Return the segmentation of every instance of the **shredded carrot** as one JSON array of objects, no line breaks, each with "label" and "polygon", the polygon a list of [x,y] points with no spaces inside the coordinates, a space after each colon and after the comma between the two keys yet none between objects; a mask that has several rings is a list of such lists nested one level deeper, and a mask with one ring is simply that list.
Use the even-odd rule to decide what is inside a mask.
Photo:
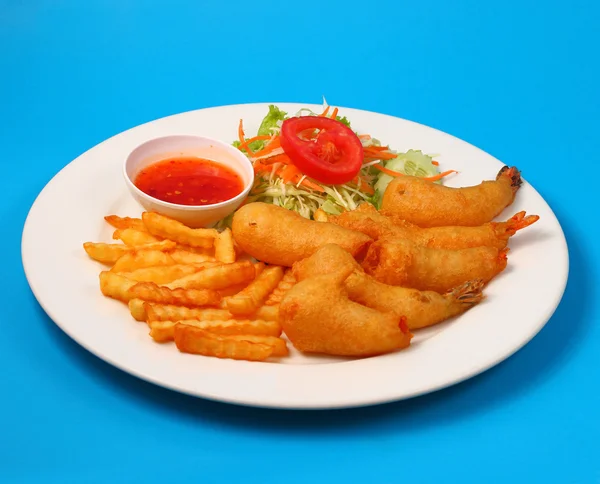
[{"label": "shredded carrot", "polygon": [[244,148],[246,150],[248,154],[253,155],[254,153],[249,147],[245,139],[245,136],[243,128],[243,121],[241,118],[240,121],[238,128],[238,135],[240,143],[240,145],[238,148],[241,152]]},{"label": "shredded carrot", "polygon": [[425,177],[422,179],[429,181],[437,181],[445,177],[450,174],[455,173],[459,173],[455,170],[450,170],[443,172],[431,177]]},{"label": "shredded carrot", "polygon": [[370,140],[371,138],[371,136],[367,134],[360,134],[362,135],[358,135],[359,139],[364,140]]},{"label": "shredded carrot", "polygon": [[374,195],[375,193],[374,189],[370,186],[368,184],[364,184],[360,186],[360,190],[368,195]]},{"label": "shredded carrot", "polygon": [[389,151],[389,146],[377,146],[373,145],[366,148],[365,149],[372,151]]},{"label": "shredded carrot", "polygon": [[300,171],[295,165],[291,164],[287,164],[283,169],[280,174],[281,177],[285,183],[288,183],[295,179],[296,179],[299,174],[301,177],[301,173]]},{"label": "shredded carrot", "polygon": [[359,188],[357,183],[357,188],[368,195],[372,195],[375,193],[373,188],[367,183],[366,183],[363,178],[362,180]]},{"label": "shredded carrot", "polygon": [[240,121],[238,127],[238,135],[239,141],[242,145],[245,141],[245,136],[243,128],[243,119],[240,119]]},{"label": "shredded carrot", "polygon": [[[422,177],[423,180],[430,181],[437,181],[447,176],[452,173],[459,173],[455,170],[449,170],[430,177]],[[404,176],[404,174],[399,172],[393,171],[384,167],[381,165],[373,165],[373,167],[382,172],[390,176]]]},{"label": "shredded carrot", "polygon": [[266,165],[260,161],[256,161],[253,165],[255,173],[260,173],[265,172],[270,170],[271,168],[270,166]]},{"label": "shredded carrot", "polygon": [[368,181],[364,177],[360,175],[356,175],[352,181],[351,183],[355,185],[359,190],[369,195],[373,195],[375,193],[374,192],[373,188],[369,185]]},{"label": "shredded carrot", "polygon": [[399,172],[394,171],[384,167],[384,166],[375,164],[377,165],[372,165],[373,167],[382,172],[390,176],[396,177],[397,176],[404,176],[404,174]]},{"label": "shredded carrot", "polygon": [[314,191],[323,193],[325,191],[321,185],[317,185],[316,183],[312,181],[307,178],[301,179],[304,175],[300,172],[294,181],[294,185],[300,183],[300,185],[306,188],[309,188]]},{"label": "shredded carrot", "polygon": [[336,107],[333,111],[331,117],[331,119],[336,119],[338,112],[338,108]]},{"label": "shredded carrot", "polygon": [[253,157],[258,157],[263,156],[281,147],[280,140],[279,136],[277,136],[262,149],[261,150],[254,153]]},{"label": "shredded carrot", "polygon": [[307,178],[304,178],[300,184],[305,187],[320,192],[324,192],[323,188],[319,185],[313,182]]},{"label": "shredded carrot", "polygon": [[321,115],[318,116],[321,117],[326,117],[329,111],[330,107],[331,106],[327,106]]},{"label": "shredded carrot", "polygon": [[384,151],[373,151],[369,149],[371,148],[364,148],[363,150],[365,159],[366,158],[378,159],[385,160],[389,160],[393,159],[397,157],[397,155],[393,153]]},{"label": "shredded carrot", "polygon": [[[290,164],[278,167],[275,171],[275,175],[280,177],[287,183],[293,182],[291,183],[297,184],[302,179],[303,175],[294,165]],[[254,171],[258,174],[269,174],[273,172],[273,168],[272,165],[266,165],[259,160],[254,163]],[[323,188],[319,185],[306,178],[304,178],[300,184],[305,187],[321,193],[324,192]]]},{"label": "shredded carrot", "polygon": [[275,155],[271,157],[260,160],[258,161],[262,161],[264,165],[272,165],[273,163],[280,162],[284,164],[290,164],[291,162],[289,156],[284,153],[276,155]]},{"label": "shredded carrot", "polygon": [[439,162],[435,161],[432,161],[432,164],[435,166],[439,166]]},{"label": "shredded carrot", "polygon": [[259,140],[270,140],[271,138],[271,136],[267,135],[259,135],[261,136],[256,136],[245,140],[245,143],[248,144],[252,143]]},{"label": "shredded carrot", "polygon": [[365,177],[361,176],[360,175],[361,183],[361,190],[366,193],[370,195],[372,195],[375,193],[374,190],[370,185],[368,181]]}]

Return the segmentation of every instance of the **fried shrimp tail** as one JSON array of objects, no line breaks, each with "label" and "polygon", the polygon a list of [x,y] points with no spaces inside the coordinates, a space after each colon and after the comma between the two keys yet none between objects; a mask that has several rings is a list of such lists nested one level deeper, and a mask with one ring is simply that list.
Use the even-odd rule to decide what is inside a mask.
[{"label": "fried shrimp tail", "polygon": [[479,279],[486,283],[505,269],[507,262],[507,255],[508,249],[499,249],[495,247],[478,247],[456,250],[426,248],[402,239],[381,239],[371,245],[362,265],[366,273],[371,275],[377,280],[386,284],[414,288],[422,291],[429,290],[443,293],[469,281]]},{"label": "fried shrimp tail", "polygon": [[337,216],[327,216],[330,222],[352,230],[361,232],[376,240],[385,237],[398,237],[429,248],[458,249],[483,246],[496,247],[501,249],[507,246],[509,240],[516,232],[533,224],[540,218],[536,215],[525,216],[525,212],[519,212],[510,219],[504,222],[492,222],[475,227],[461,226],[447,226],[423,228],[407,222],[394,215],[382,215],[376,212],[372,213],[360,212],[356,210],[345,212]]},{"label": "fried shrimp tail", "polygon": [[343,356],[371,356],[386,353],[409,346],[412,335],[406,325],[406,317],[399,317],[393,312],[382,312],[359,304],[350,300],[343,284],[352,269],[348,269],[325,275],[310,277],[296,284],[284,297],[280,306],[280,322],[285,333],[295,347],[302,352],[313,353],[320,353]]},{"label": "fried shrimp tail", "polygon": [[359,264],[346,252],[332,244],[323,247],[309,258],[294,264],[293,272],[299,281],[319,275],[334,273],[339,270],[352,271],[344,281],[344,285],[350,300],[383,312],[393,312],[399,316],[406,316],[408,327],[412,330],[433,325],[463,313],[483,300],[482,288],[484,284],[482,280],[469,281],[442,295],[433,291],[422,291],[384,284],[365,274]]},{"label": "fried shrimp tail", "polygon": [[483,281],[479,279],[480,280],[469,281],[447,292],[444,296],[452,300],[455,305],[464,305],[471,307],[481,302],[484,298],[482,291],[484,285]]},{"label": "fried shrimp tail", "polygon": [[408,327],[413,330],[431,326],[463,313],[483,300],[482,291],[484,284],[481,279],[469,281],[442,295],[434,291],[423,291],[403,287],[386,285],[375,280],[366,274],[358,273],[348,279],[346,285],[349,296],[352,300],[381,311],[391,311],[399,315],[403,314],[407,317]]},{"label": "fried shrimp tail", "polygon": [[520,211],[508,220],[504,222],[492,222],[490,223],[498,239],[508,241],[509,238],[515,235],[517,231],[521,230],[531,225],[539,220],[539,216],[535,215],[526,216],[526,211]]},{"label": "fried shrimp tail", "polygon": [[457,226],[478,226],[490,222],[508,206],[512,204],[518,190],[522,183],[520,172],[516,167],[504,166],[493,181],[483,181],[480,185],[460,188],[447,187],[424,180],[418,177],[406,176],[398,177],[389,183],[382,200],[382,214],[394,214],[406,221],[422,227]]}]

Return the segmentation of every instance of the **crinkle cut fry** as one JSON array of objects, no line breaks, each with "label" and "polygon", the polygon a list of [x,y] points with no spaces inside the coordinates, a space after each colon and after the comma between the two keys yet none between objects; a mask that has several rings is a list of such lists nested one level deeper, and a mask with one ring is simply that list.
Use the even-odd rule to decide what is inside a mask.
[{"label": "crinkle cut fry", "polygon": [[241,341],[218,335],[213,334],[191,326],[177,324],[175,327],[174,338],[176,346],[181,352],[197,354],[208,356],[241,360],[258,361],[265,361],[273,354],[274,348],[268,344],[255,343],[248,341]]},{"label": "crinkle cut fry", "polygon": [[283,277],[275,289],[274,289],[265,302],[265,306],[271,306],[278,305],[281,301],[286,293],[295,285],[296,279],[291,268],[288,268],[285,272]]}]

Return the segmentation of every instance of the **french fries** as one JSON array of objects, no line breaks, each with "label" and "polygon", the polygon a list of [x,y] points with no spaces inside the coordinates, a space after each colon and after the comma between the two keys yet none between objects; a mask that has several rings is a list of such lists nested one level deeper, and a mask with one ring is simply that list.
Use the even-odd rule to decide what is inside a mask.
[{"label": "french fries", "polygon": [[123,241],[127,245],[133,247],[153,243],[159,242],[162,240],[158,238],[145,231],[138,230],[131,228],[127,228],[123,229],[117,229],[113,234],[113,239]]},{"label": "french fries", "polygon": [[126,302],[135,297],[127,297],[127,295],[129,290],[138,283],[118,274],[107,271],[102,271],[100,274],[100,287],[102,294],[108,297]]},{"label": "french fries", "polygon": [[140,321],[142,322],[146,321],[147,317],[146,302],[141,299],[134,298],[129,301],[128,304],[129,309],[132,316],[136,321]]},{"label": "french fries", "polygon": [[255,264],[255,277],[257,277],[261,274],[265,267],[265,265],[263,262],[259,262]]},{"label": "french fries", "polygon": [[131,252],[131,248],[122,245],[101,243],[85,242],[83,247],[88,256],[97,261],[109,264],[114,263],[123,256]]},{"label": "french fries", "polygon": [[254,279],[255,275],[255,269],[252,263],[248,261],[243,261],[230,264],[226,264],[208,268],[191,275],[176,280],[166,285],[167,288],[172,289],[182,288],[187,289],[200,289],[209,288],[217,290],[226,288],[233,285],[247,283]]},{"label": "french fries", "polygon": [[170,265],[168,266],[148,267],[135,270],[131,272],[121,272],[120,275],[137,282],[153,282],[156,284],[161,285],[166,284],[175,280],[194,273],[202,269],[202,267],[191,265]]},{"label": "french fries", "polygon": [[227,309],[233,314],[248,315],[254,313],[262,304],[268,296],[277,286],[283,277],[283,268],[279,266],[273,266],[264,269],[247,287],[234,296],[227,299],[226,304]]},{"label": "french fries", "polygon": [[236,340],[231,337],[214,334],[196,327],[180,324],[176,324],[174,331],[174,338],[176,346],[181,352],[212,356],[219,358],[227,358],[240,360],[259,361],[263,361],[272,356],[275,350],[273,346],[262,343],[257,343],[246,340]]},{"label": "french fries", "polygon": [[279,308],[273,305],[269,306],[266,305],[259,308],[252,316],[258,319],[270,321],[279,321]]},{"label": "french fries", "polygon": [[283,297],[296,283],[296,279],[291,269],[287,269],[283,277],[277,286],[269,296],[265,303],[268,306],[277,305],[282,301]]},{"label": "french fries", "polygon": [[137,283],[127,291],[125,296],[127,301],[133,298],[139,298],[151,302],[156,302],[166,304],[182,305],[190,307],[216,306],[220,301],[221,297],[218,292],[210,289],[170,289],[164,286],[159,286],[153,283]]},{"label": "french fries", "polygon": [[132,272],[136,270],[148,267],[152,267],[173,265],[177,263],[173,256],[176,251],[167,253],[157,250],[150,250],[137,248],[126,253],[116,261],[111,269],[111,272]]},{"label": "french fries", "polygon": [[272,336],[268,336],[252,334],[238,334],[234,335],[228,336],[230,338],[239,341],[246,341],[258,344],[263,344],[271,346],[273,350],[272,356],[287,356],[289,353],[287,346],[286,341],[278,337]]},{"label": "french fries", "polygon": [[285,348],[285,342],[278,338],[281,334],[281,328],[278,322],[271,321],[251,320],[189,320],[171,321],[167,320],[165,321],[147,321],[150,328],[150,335],[155,341],[160,342],[172,341],[174,338],[174,330],[176,325],[179,324],[196,327],[214,334],[229,335],[233,337],[241,335],[248,335],[268,337],[273,338],[273,341],[268,340],[272,346],[277,346],[273,356],[282,355],[282,344],[274,342],[276,340],[282,341]]},{"label": "french fries", "polygon": [[142,220],[148,231],[153,235],[169,239],[183,245],[188,245],[192,247],[206,248],[210,248],[214,246],[214,241],[218,234],[217,230],[213,229],[192,229],[179,222],[162,215],[151,212],[144,212],[142,215]]},{"label": "french fries", "polygon": [[198,252],[192,250],[192,248],[183,249],[179,245],[176,250],[172,251],[170,254],[173,259],[175,263],[184,264],[193,264],[216,260],[215,257],[207,253],[198,251]]},{"label": "french fries", "polygon": [[102,295],[126,304],[133,320],[148,323],[150,338],[159,343],[174,341],[180,352],[223,358],[253,361],[263,361],[286,356],[288,352],[286,341],[281,339],[282,329],[279,323],[279,301],[285,292],[294,283],[281,266],[267,266],[262,262],[237,259],[241,254],[229,229],[219,232],[213,229],[193,229],[158,213],[144,212],[141,218],[123,217],[108,214],[104,219],[115,228],[111,236],[116,243],[86,242],[83,246],[88,256],[108,266],[99,272],[99,284]]},{"label": "french fries", "polygon": [[214,254],[214,247],[206,248],[194,247],[188,246],[190,245],[177,244],[177,249],[183,251],[203,256],[208,256],[211,260],[215,259]]},{"label": "french fries", "polygon": [[[87,242],[83,244],[83,246],[85,251],[91,258],[104,263],[113,264],[117,262],[117,260],[126,254],[136,250],[133,248],[125,245]],[[140,249],[166,251],[174,248],[176,245],[173,241],[165,240],[164,241],[142,245],[138,247]]]},{"label": "french fries", "polygon": [[106,271],[100,272],[100,286],[101,290],[104,295],[127,303],[132,299],[141,299],[145,301],[188,306],[193,307],[211,306],[219,303],[221,298],[217,291],[206,289],[172,289],[149,282],[137,282],[127,278],[117,273]]},{"label": "french fries", "polygon": [[166,321],[171,320],[175,321],[182,320],[202,320],[204,321],[233,319],[233,315],[227,310],[212,308],[191,308],[180,306],[151,303],[147,303],[146,310],[148,321]]},{"label": "french fries", "polygon": [[241,283],[243,284],[239,284],[223,289],[221,289],[218,291],[220,295],[224,298],[221,303],[219,307],[225,308],[226,307],[225,302],[225,298],[236,295],[237,294],[244,289],[247,285],[246,283]]},{"label": "french fries", "polygon": [[236,252],[234,246],[232,233],[230,229],[226,228],[224,231],[217,235],[214,245],[215,247],[215,258],[219,261],[226,263],[231,263],[235,262],[236,258]]},{"label": "french fries", "polygon": [[[191,308],[179,306],[153,303],[147,302],[144,310],[148,321],[152,321],[171,320],[175,321],[182,320],[200,320],[205,321],[234,319],[237,317],[225,309],[207,308]],[[275,306],[263,306],[256,311],[251,317],[253,319],[278,322],[278,308]]]},{"label": "french fries", "polygon": [[208,268],[220,265],[220,263],[213,261],[209,261],[198,264],[179,264],[163,266],[155,266],[142,268],[129,272],[123,272],[118,274],[138,282],[153,282],[159,285],[165,285],[179,279]]},{"label": "french fries", "polygon": [[125,229],[129,228],[141,231],[147,231],[147,230],[143,222],[140,218],[120,217],[116,215],[109,215],[104,217],[104,218],[109,224],[118,229]]}]

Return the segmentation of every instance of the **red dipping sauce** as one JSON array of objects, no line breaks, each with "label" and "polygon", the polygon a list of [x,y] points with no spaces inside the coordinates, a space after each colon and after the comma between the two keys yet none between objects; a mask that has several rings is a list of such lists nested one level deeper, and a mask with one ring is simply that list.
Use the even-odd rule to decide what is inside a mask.
[{"label": "red dipping sauce", "polygon": [[150,165],[143,169],[137,176],[134,181],[135,186],[146,194],[159,200],[181,205],[209,205],[232,199],[245,189],[240,175],[228,167],[210,160],[190,156],[186,157],[169,158]]}]

